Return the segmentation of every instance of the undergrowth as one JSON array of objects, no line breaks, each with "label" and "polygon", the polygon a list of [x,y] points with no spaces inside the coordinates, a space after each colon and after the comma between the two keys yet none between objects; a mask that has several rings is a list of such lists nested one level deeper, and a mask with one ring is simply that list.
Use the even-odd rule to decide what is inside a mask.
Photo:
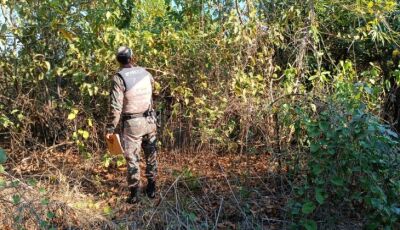
[{"label": "undergrowth", "polygon": [[[81,160],[85,156],[74,155],[64,156],[55,152],[46,156],[54,159],[49,162],[38,158],[38,168],[22,169],[18,178],[5,172],[0,176],[5,182],[0,189],[0,199],[6,201],[1,203],[0,208],[1,219],[0,224],[1,228],[40,229],[72,229],[76,228],[87,229],[212,229],[240,228],[245,229],[263,229],[271,227],[282,228],[288,224],[284,217],[282,210],[290,193],[285,174],[279,174],[271,155],[247,156],[228,155],[224,157],[205,152],[200,154],[163,152],[160,157],[159,198],[151,201],[142,194],[140,203],[136,205],[129,205],[124,202],[127,195],[125,176],[126,170],[124,165],[118,167],[116,158],[108,165],[102,165],[103,158],[98,157],[87,161],[86,165],[76,165],[76,160]],[[7,162],[6,168],[19,168]],[[183,169],[180,165],[187,165]],[[58,164],[57,168],[51,167]]]},{"label": "undergrowth", "polygon": [[370,96],[371,92],[364,89],[360,84],[344,83],[338,80],[335,85],[334,92],[319,109],[318,113],[301,105],[294,106],[291,111],[297,119],[294,126],[295,130],[295,135],[301,146],[308,146],[304,154],[298,154],[290,166],[295,177],[301,177],[300,183],[293,183],[295,197],[289,202],[290,212],[298,224],[309,230],[320,228],[334,228],[344,218],[352,218],[361,222],[365,229],[399,229],[400,211],[400,169],[399,138],[397,134],[379,118],[369,111],[363,97]]},{"label": "undergrowth", "polygon": [[[400,17],[399,0],[280,0],[222,0],[198,1],[194,0],[98,1],[53,0],[41,1],[0,0],[0,227],[28,229],[49,228],[117,229],[121,228],[220,229],[292,228],[297,229],[399,229],[399,141],[396,131],[400,131]],[[105,153],[104,136],[108,106],[109,81],[118,68],[114,51],[121,45],[127,45],[133,50],[136,64],[145,67],[154,76],[154,104],[160,115],[159,143],[161,159],[160,199],[153,202],[145,199],[136,209],[123,203],[126,192],[125,159]]]}]

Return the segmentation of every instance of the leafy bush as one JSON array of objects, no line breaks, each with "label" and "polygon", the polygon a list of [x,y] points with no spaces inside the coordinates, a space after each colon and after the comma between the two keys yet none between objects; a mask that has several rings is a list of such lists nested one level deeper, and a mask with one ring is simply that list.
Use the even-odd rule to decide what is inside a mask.
[{"label": "leafy bush", "polygon": [[[380,228],[391,229],[399,227],[398,222],[400,218],[400,157],[397,149],[398,137],[390,128],[366,110],[366,106],[349,97],[346,103],[330,101],[316,116],[311,116],[304,110],[299,109],[302,118],[296,127],[297,134],[302,136],[309,147],[309,154],[300,155],[298,163],[302,166],[295,166],[302,171],[296,171],[303,176],[302,184],[295,185],[296,199],[291,204],[292,214],[301,219],[301,224],[308,229],[316,229],[317,225],[313,220],[320,219],[340,218],[340,216],[355,217],[366,224],[367,228],[372,229]],[[341,220],[330,220],[337,224]],[[353,108],[349,110],[349,104]]]}]

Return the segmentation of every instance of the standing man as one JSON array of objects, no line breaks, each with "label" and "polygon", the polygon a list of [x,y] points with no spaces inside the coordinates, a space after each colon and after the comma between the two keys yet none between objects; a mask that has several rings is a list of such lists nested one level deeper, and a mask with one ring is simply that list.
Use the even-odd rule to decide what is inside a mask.
[{"label": "standing man", "polygon": [[156,118],[152,106],[152,88],[154,81],[152,75],[142,67],[134,66],[132,50],[128,47],[122,46],[117,51],[116,58],[120,65],[120,69],[118,73],[113,76],[110,95],[111,103],[111,107],[109,115],[109,121],[107,125],[107,131],[106,138],[110,138],[119,122],[120,118],[122,119],[122,136],[124,152],[128,167],[127,174],[128,185],[130,192],[127,202],[132,204],[139,202],[140,170],[140,152],[143,147],[146,164],[146,175],[148,183],[146,190],[148,198],[154,198],[156,191],[157,162],[156,157],[157,153],[156,148]]}]

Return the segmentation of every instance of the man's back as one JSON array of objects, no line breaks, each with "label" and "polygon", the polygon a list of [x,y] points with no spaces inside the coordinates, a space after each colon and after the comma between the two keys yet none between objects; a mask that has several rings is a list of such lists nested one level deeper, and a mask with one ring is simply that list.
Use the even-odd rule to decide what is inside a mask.
[{"label": "man's back", "polygon": [[125,91],[124,93],[123,106],[122,113],[129,114],[134,114],[143,113],[151,108],[152,102],[152,77],[150,73],[141,67],[132,67],[128,68],[124,68],[117,74],[123,79]]}]

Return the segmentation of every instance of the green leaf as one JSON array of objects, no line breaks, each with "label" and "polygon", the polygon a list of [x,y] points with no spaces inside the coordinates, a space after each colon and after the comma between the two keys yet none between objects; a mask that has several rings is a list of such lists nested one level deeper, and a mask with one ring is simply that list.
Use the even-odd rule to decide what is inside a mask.
[{"label": "green leaf", "polygon": [[110,206],[107,206],[103,208],[103,212],[107,215],[111,215],[112,214],[112,210]]},{"label": "green leaf", "polygon": [[312,171],[313,174],[315,175],[319,175],[322,171],[322,169],[320,165],[316,164],[315,165],[311,165]]},{"label": "green leaf", "polygon": [[[312,76],[307,80],[312,81],[315,79],[319,77],[319,75],[314,75]],[[316,105],[312,104],[310,104],[314,106]],[[313,110],[315,113],[314,109]]]},{"label": "green leaf", "polygon": [[13,180],[11,183],[12,188],[13,187],[17,187],[19,185],[20,181],[17,180]]},{"label": "green leaf", "polygon": [[317,225],[315,221],[313,220],[307,220],[303,221],[303,224],[302,224],[305,229],[308,230],[317,230]]},{"label": "green leaf", "polygon": [[41,187],[39,190],[39,191],[41,194],[45,194],[46,192],[45,188]]},{"label": "green leaf", "polygon": [[383,209],[384,205],[383,206],[383,201],[380,199],[376,198],[372,198],[370,202],[372,206],[373,207],[379,210]]},{"label": "green leaf", "polygon": [[320,136],[320,132],[317,126],[313,125],[309,125],[311,126],[308,126],[308,135],[311,137],[316,137]]},{"label": "green leaf", "polygon": [[337,186],[343,186],[344,184],[344,180],[341,178],[337,176],[331,179],[331,183]]},{"label": "green leaf", "polygon": [[43,198],[45,199],[42,199],[40,203],[42,204],[40,205],[48,205],[49,203],[49,199],[47,198]]},{"label": "green leaf", "polygon": [[327,153],[331,155],[335,155],[336,153],[335,149],[329,149],[328,148]]},{"label": "green leaf", "polygon": [[4,173],[5,171],[3,166],[1,164],[0,166],[0,174]]},{"label": "green leaf", "polygon": [[108,168],[110,166],[112,159],[111,157],[108,157],[104,159],[103,163],[104,167]]},{"label": "green leaf", "polygon": [[311,153],[315,153],[320,149],[320,145],[317,143],[311,143],[310,148]]},{"label": "green leaf", "polygon": [[7,156],[5,150],[1,148],[0,149],[0,164],[4,164],[7,160]]},{"label": "green leaf", "polygon": [[323,204],[325,200],[322,189],[317,188],[315,194],[316,201],[321,205]]},{"label": "green leaf", "polygon": [[1,188],[6,186],[6,182],[1,178],[0,179],[0,188]]},{"label": "green leaf", "polygon": [[320,129],[324,132],[327,132],[329,127],[329,123],[325,121],[321,121],[319,124]]},{"label": "green leaf", "polygon": [[302,207],[302,210],[303,214],[307,214],[306,215],[311,213],[315,210],[315,206],[314,203],[309,201],[309,202],[304,203]]},{"label": "green leaf", "polygon": [[37,180],[33,178],[32,178],[28,180],[28,184],[33,187],[37,185]]},{"label": "green leaf", "polygon": [[197,218],[196,214],[192,212],[185,212],[184,210],[183,214],[188,220],[192,222],[196,220]]},{"label": "green leaf", "polygon": [[13,202],[15,204],[19,204],[21,200],[21,197],[18,195],[16,194],[12,196]]},{"label": "green leaf", "polygon": [[47,218],[51,219],[55,217],[56,215],[52,212],[48,211],[50,212],[47,212]]},{"label": "green leaf", "polygon": [[46,221],[42,220],[40,222],[40,227],[43,229],[47,229],[48,227],[48,223]]},{"label": "green leaf", "polygon": [[5,33],[7,30],[7,26],[8,25],[4,24],[1,26],[0,33]]},{"label": "green leaf", "polygon": [[125,158],[121,158],[117,160],[117,167],[119,167],[125,164],[126,162]]}]

